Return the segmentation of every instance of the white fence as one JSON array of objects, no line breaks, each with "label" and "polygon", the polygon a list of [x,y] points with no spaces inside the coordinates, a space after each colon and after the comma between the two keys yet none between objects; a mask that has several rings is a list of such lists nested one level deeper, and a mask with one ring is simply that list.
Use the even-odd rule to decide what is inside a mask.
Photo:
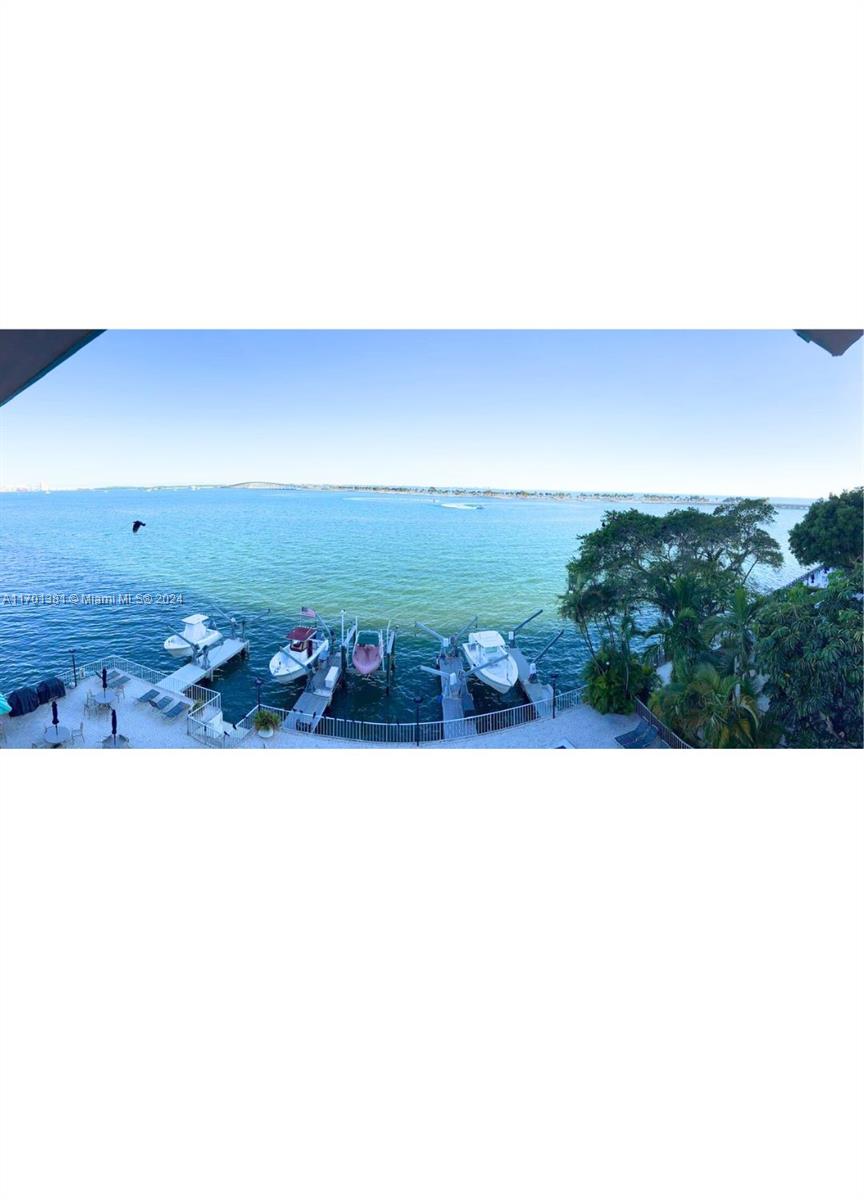
[{"label": "white fence", "polygon": [[[370,721],[338,717],[322,717],[313,732],[299,730],[302,736],[330,738],[376,745],[419,745],[470,738],[511,728],[537,720],[548,719],[579,704],[584,688],[578,688],[537,704],[531,703],[474,715],[451,721],[440,720],[396,723]],[[284,723],[289,716],[288,710],[267,705],[254,707],[234,728],[243,732],[240,738],[223,736],[219,738],[204,735],[199,739],[213,745],[235,748],[255,729],[255,715],[259,710],[273,713]]]}]

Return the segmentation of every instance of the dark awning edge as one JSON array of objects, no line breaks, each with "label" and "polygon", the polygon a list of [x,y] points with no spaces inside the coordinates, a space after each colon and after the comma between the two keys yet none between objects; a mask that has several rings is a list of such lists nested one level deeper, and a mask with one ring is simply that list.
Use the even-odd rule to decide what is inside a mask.
[{"label": "dark awning edge", "polygon": [[863,330],[795,330],[796,334],[807,342],[813,342],[834,356],[840,356],[864,334]]},{"label": "dark awning edge", "polygon": [[0,407],[12,399],[101,334],[105,330],[0,330]]}]

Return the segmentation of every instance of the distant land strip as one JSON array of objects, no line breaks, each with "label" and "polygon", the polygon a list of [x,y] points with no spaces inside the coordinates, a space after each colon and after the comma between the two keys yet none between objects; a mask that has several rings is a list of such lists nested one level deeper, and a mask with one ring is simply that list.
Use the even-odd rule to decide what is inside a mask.
[{"label": "distant land strip", "polygon": [[[586,492],[553,490],[423,486],[415,485],[322,484],[300,484],[264,481],[245,481],[231,484],[204,483],[196,484],[156,485],[135,490],[163,491],[216,489],[229,490],[243,489],[250,490],[339,492],[353,492],[387,495],[432,495],[500,499],[550,500],[566,502],[627,502],[649,504],[682,504],[698,506],[715,506],[722,501],[718,498],[697,494],[686,494],[596,491]],[[809,503],[777,501],[774,506],[779,509],[808,509]],[[81,488],[76,490],[122,490],[119,488]],[[740,496],[730,496],[723,499],[739,500]]]}]

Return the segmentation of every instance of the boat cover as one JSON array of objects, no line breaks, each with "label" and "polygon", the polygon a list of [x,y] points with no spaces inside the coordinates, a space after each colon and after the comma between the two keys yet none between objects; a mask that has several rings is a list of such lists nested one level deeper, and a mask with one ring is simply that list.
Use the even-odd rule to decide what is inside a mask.
[{"label": "boat cover", "polygon": [[9,693],[7,699],[10,706],[10,717],[17,717],[34,711],[41,705],[36,688],[24,686]]},{"label": "boat cover", "polygon": [[357,671],[363,675],[368,675],[374,672],[381,664],[382,656],[380,647],[376,644],[362,644],[358,643],[354,647],[352,655],[352,662]]},{"label": "boat cover", "polygon": [[10,712],[10,707],[4,695],[0,694],[0,715],[4,715]]},{"label": "boat cover", "polygon": [[314,627],[296,627],[287,634],[287,640],[290,642],[304,642],[314,634]]},{"label": "boat cover", "polygon": [[63,681],[57,677],[48,677],[38,683],[36,689],[40,704],[45,703],[56,698],[63,698],[66,694],[66,690]]}]

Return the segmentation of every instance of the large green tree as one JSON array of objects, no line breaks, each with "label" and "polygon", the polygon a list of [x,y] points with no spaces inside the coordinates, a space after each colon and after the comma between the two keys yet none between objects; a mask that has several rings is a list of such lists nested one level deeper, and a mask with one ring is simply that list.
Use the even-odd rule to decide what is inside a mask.
[{"label": "large green tree", "polygon": [[[606,512],[601,527],[580,538],[579,552],[567,566],[567,591],[561,598],[561,614],[576,622],[592,657],[586,675],[592,695],[609,711],[626,711],[621,706],[644,694],[653,671],[634,668],[633,639],[655,638],[664,658],[674,660],[676,679],[711,652],[702,628],[705,620],[725,611],[756,565],[781,566],[781,548],[764,528],[777,514],[767,500],[727,500],[710,511],[693,508],[674,509],[660,516],[633,509]],[[648,629],[637,628],[637,618],[648,617]]]},{"label": "large green tree", "polygon": [[803,519],[790,530],[789,544],[798,561],[804,566],[819,564],[831,568],[851,567],[861,562],[864,549],[864,490],[860,487],[814,502]]},{"label": "large green tree", "polygon": [[574,580],[589,580],[596,586],[613,583],[622,601],[631,607],[648,603],[671,616],[680,605],[674,591],[675,580],[687,574],[700,594],[698,604],[703,616],[720,610],[736,586],[742,585],[757,564],[779,567],[783,561],[780,547],[764,527],[776,518],[776,511],[767,500],[726,500],[711,512],[693,508],[674,509],[663,515],[646,514],[636,509],[607,512],[599,528],[580,538],[579,554],[568,565],[568,593],[562,598],[563,615],[569,615],[569,593]]},{"label": "large green tree", "polygon": [[862,575],[860,566],[853,571],[834,570],[826,589],[811,590],[799,584],[776,594],[761,609],[755,620],[756,640],[755,656],[757,668],[767,678],[763,690],[770,699],[770,714],[784,729],[787,745],[803,747],[862,746],[862,698],[864,683],[862,616]]}]

